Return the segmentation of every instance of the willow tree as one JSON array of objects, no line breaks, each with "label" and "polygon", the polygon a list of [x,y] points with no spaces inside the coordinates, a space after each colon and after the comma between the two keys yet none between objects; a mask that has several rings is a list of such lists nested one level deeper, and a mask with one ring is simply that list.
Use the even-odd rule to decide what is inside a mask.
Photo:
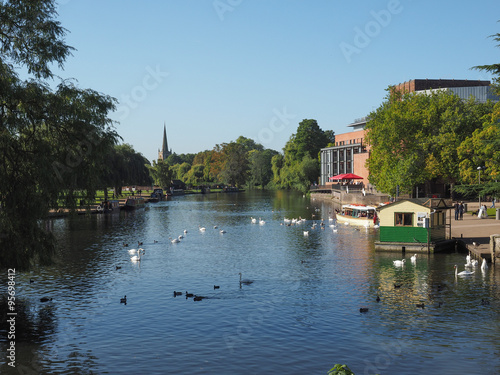
[{"label": "willow tree", "polygon": [[[90,89],[82,90],[65,81],[60,82],[55,90],[48,84],[54,78],[51,68],[54,64],[61,67],[73,49],[64,42],[65,30],[56,19],[55,2],[51,0],[0,1],[0,243],[0,267],[27,268],[38,259],[42,262],[50,259],[55,247],[53,236],[44,228],[42,219],[47,218],[50,209],[58,207],[59,202],[64,201],[67,206],[74,208],[77,203],[74,192],[80,189],[89,197],[93,197],[97,188],[102,184],[102,173],[106,170],[105,157],[118,138],[108,114],[115,106],[115,100]],[[22,80],[18,74],[19,69],[26,71],[27,77]]]}]

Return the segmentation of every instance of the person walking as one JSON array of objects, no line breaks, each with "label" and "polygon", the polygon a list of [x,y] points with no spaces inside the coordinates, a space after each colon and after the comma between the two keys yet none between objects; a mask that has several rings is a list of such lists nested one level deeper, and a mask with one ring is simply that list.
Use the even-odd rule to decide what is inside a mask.
[{"label": "person walking", "polygon": [[460,205],[458,201],[457,201],[454,206],[455,212],[455,220],[459,220]]},{"label": "person walking", "polygon": [[459,206],[459,214],[460,220],[463,220],[463,216],[465,208],[463,202],[461,202]]}]

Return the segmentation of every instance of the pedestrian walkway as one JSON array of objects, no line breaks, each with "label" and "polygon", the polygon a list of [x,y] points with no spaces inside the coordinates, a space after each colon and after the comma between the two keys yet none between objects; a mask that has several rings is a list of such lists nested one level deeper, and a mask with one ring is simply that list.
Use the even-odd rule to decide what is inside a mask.
[{"label": "pedestrian walkway", "polygon": [[490,257],[490,236],[496,234],[500,234],[500,220],[496,220],[495,216],[490,216],[487,218],[479,218],[468,213],[463,214],[463,220],[455,220],[453,215],[451,221],[451,235],[453,238],[460,239],[473,254],[477,257]]}]

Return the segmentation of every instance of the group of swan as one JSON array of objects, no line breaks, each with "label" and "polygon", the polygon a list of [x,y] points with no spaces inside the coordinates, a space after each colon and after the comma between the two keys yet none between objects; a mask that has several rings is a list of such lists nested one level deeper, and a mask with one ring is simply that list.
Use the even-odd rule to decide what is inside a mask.
[{"label": "group of swan", "polygon": [[260,217],[257,221],[257,219],[253,217],[251,217],[251,223],[254,224],[264,225],[265,223],[265,221],[261,218]]},{"label": "group of swan", "polygon": [[[399,267],[405,266],[404,265],[407,259],[404,259],[400,260],[393,260],[393,262],[394,266]],[[417,254],[414,254],[414,255],[410,257],[412,264],[416,264],[417,256]]]}]

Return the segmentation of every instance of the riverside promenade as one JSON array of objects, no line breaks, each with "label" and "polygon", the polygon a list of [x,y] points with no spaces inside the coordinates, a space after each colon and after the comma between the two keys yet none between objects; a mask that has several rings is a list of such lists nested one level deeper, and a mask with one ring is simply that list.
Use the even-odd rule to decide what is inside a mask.
[{"label": "riverside promenade", "polygon": [[[496,234],[500,235],[500,220],[496,220],[496,217],[491,215],[486,218],[478,218],[475,214],[474,216],[470,213],[464,213],[463,220],[454,220],[454,213],[452,210],[451,227],[451,236],[461,241],[465,247],[471,251],[472,255],[476,258],[486,258],[488,261],[492,255],[490,245],[490,236]],[[468,210],[477,210],[478,204],[475,205],[470,203],[468,205]],[[497,259],[500,263],[499,255],[497,252]]]}]

